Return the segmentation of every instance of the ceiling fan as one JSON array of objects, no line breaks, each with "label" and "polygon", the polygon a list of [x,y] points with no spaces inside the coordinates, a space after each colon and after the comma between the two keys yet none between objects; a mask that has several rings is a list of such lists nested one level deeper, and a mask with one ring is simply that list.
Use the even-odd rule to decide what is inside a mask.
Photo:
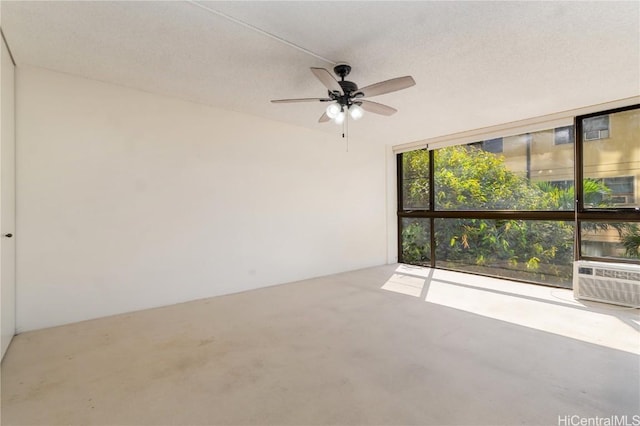
[{"label": "ceiling fan", "polygon": [[328,70],[321,68],[311,68],[312,72],[328,90],[328,97],[320,98],[280,99],[270,101],[274,103],[318,102],[331,102],[318,121],[323,122],[333,121],[338,124],[344,123],[347,112],[352,119],[357,120],[361,118],[365,111],[388,116],[398,112],[395,108],[365,99],[367,98],[401,90],[415,85],[414,79],[410,76],[399,77],[384,81],[360,88],[353,82],[344,79],[351,72],[351,66],[345,63],[338,63],[333,69],[336,75],[341,78],[338,82]]}]

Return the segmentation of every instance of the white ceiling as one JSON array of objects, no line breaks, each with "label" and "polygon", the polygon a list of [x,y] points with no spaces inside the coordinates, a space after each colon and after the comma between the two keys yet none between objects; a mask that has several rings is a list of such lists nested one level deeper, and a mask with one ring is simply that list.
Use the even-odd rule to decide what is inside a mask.
[{"label": "white ceiling", "polygon": [[385,144],[396,144],[538,116],[640,95],[640,2],[412,2],[304,1],[298,2],[246,1],[224,2],[198,1],[200,5],[219,13],[208,11],[190,1],[175,2],[15,2],[2,0],[1,25],[18,67],[28,64],[229,109],[310,128],[339,133],[338,127],[331,123],[316,123],[326,104],[270,104],[269,99],[324,96],[327,92],[309,71],[309,66],[331,69],[333,65],[248,27],[255,27],[330,60],[348,62],[354,67],[349,78],[361,87],[391,78],[412,74],[418,85],[405,90],[372,99],[400,110],[389,118],[368,113],[362,120],[350,124],[350,135]]}]

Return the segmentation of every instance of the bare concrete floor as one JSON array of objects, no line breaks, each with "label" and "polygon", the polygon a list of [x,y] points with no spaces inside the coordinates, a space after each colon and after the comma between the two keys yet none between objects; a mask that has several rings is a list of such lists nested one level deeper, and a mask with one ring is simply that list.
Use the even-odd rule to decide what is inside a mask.
[{"label": "bare concrete floor", "polygon": [[36,424],[109,425],[225,424],[296,425],[338,424],[343,425],[517,424],[556,425],[566,416],[589,418],[627,415],[630,423],[640,412],[640,318],[637,310],[573,301],[571,291],[509,282],[439,270],[389,265],[225,296],[21,334],[15,338],[2,365],[2,425]]}]

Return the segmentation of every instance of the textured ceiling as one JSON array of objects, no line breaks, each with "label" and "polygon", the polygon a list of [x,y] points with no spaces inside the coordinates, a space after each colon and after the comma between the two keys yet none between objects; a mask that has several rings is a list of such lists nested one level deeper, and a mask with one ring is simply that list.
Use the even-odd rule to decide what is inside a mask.
[{"label": "textured ceiling", "polygon": [[324,104],[270,104],[269,99],[324,96],[326,91],[310,72],[309,67],[332,68],[332,64],[250,28],[257,28],[332,61],[347,61],[354,67],[349,78],[361,87],[397,76],[412,75],[418,84],[410,89],[373,98],[400,110],[391,118],[369,114],[349,126],[351,136],[391,145],[523,119],[624,98],[640,94],[640,2],[360,2],[356,1],[310,2],[189,2],[23,2],[1,1],[1,26],[18,66],[27,64],[198,102],[338,134],[340,129],[332,123],[317,124]]}]

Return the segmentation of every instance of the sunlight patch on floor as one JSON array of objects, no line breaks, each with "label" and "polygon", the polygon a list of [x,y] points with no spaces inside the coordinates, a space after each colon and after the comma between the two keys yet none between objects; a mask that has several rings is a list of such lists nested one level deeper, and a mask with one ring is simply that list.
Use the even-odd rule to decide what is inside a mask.
[{"label": "sunlight patch on floor", "polygon": [[401,274],[393,274],[385,284],[381,288],[385,290],[416,297],[420,297],[424,287],[425,279],[409,275]]},{"label": "sunlight patch on floor", "polygon": [[432,303],[523,326],[583,341],[633,353],[640,354],[640,316],[636,310],[604,304],[594,303],[585,304],[574,299],[571,290],[553,288],[450,271],[404,265],[400,265],[392,276],[381,288],[385,290],[415,297],[425,297],[426,302]]}]

